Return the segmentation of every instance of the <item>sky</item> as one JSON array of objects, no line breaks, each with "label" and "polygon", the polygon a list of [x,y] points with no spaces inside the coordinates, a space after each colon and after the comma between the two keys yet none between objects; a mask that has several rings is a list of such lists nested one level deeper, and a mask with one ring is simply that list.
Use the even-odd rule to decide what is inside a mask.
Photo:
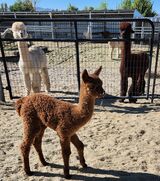
[{"label": "sky", "polygon": [[[103,0],[37,0],[37,7],[45,8],[62,10],[66,10],[69,4],[70,4],[76,7],[80,10],[84,9],[85,6],[91,6],[95,8],[97,8],[100,4],[100,3],[105,1]],[[116,9],[122,1],[123,0],[106,0],[108,7],[108,9]],[[153,10],[160,14],[160,0],[152,0],[153,6]],[[0,0],[0,4],[3,3],[7,3],[9,6],[15,3],[16,0]]]}]

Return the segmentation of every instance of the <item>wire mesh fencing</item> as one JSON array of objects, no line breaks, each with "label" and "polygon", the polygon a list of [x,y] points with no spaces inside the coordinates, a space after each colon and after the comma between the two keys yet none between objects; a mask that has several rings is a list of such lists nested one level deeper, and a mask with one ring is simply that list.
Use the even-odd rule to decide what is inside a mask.
[{"label": "wire mesh fencing", "polygon": [[[4,88],[10,89],[11,94],[10,98],[14,98],[24,96],[26,93],[26,84],[25,79],[29,79],[27,76],[31,76],[30,79],[34,80],[30,86],[32,89],[32,84],[38,84],[40,78],[41,80],[42,78],[40,88],[43,93],[45,90],[45,81],[43,81],[43,77],[39,78],[39,76],[34,76],[32,68],[26,62],[33,61],[34,66],[36,66],[40,69],[41,64],[39,64],[41,58],[40,57],[33,47],[39,47],[44,53],[47,59],[47,66],[50,82],[50,94],[59,97],[69,97],[78,96],[80,80],[80,74],[86,68],[91,74],[97,67],[102,66],[103,68],[101,75],[103,82],[103,86],[108,96],[106,97],[121,98],[120,90],[121,92],[121,76],[120,69],[121,63],[124,58],[122,51],[126,42],[120,38],[120,22],[130,22],[134,30],[136,30],[135,24],[138,23],[139,27],[141,22],[146,20],[127,20],[122,19],[118,20],[53,20],[25,20],[24,21],[28,35],[27,39],[22,37],[21,39],[16,38],[14,39],[1,38],[1,74]],[[149,36],[142,38],[131,36],[130,43],[130,48],[131,54],[139,54],[143,52],[147,53],[149,60],[149,65],[144,78],[146,82],[145,87],[145,92],[141,95],[133,95],[139,98],[148,98],[152,92],[151,91],[154,83],[151,75],[155,72],[154,67],[155,63],[154,58],[152,59],[153,42],[153,37],[154,29]],[[132,81],[131,76],[127,75],[128,88],[131,87]],[[23,67],[28,65],[31,73],[26,73]],[[11,28],[13,21],[8,21],[10,22],[8,27]],[[6,77],[6,73],[8,74],[9,88],[8,87],[8,83]],[[20,58],[24,64],[20,67]],[[126,93],[126,98],[129,96]],[[6,65],[4,67],[4,60]],[[28,75],[24,77],[24,74]]]}]

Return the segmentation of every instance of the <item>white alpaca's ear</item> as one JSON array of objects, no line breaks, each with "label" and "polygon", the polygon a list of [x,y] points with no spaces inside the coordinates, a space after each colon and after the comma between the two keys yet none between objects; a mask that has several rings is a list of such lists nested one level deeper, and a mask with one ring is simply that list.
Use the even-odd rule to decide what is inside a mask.
[{"label": "white alpaca's ear", "polygon": [[102,69],[102,66],[101,66],[93,73],[98,76],[99,76],[100,73]]}]

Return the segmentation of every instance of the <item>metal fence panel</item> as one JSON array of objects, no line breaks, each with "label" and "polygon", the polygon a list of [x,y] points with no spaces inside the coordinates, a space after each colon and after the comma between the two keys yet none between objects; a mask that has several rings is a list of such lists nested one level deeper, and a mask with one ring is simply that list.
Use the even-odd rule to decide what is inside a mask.
[{"label": "metal fence panel", "polygon": [[[152,58],[154,27],[152,22],[146,19],[97,19],[88,20],[78,19],[67,20],[65,19],[48,19],[43,20],[31,19],[23,19],[24,24],[26,22],[30,24],[36,24],[34,32],[34,25],[28,25],[28,30],[33,33],[28,40],[33,45],[42,47],[46,53],[48,61],[48,68],[51,85],[51,92],[56,96],[60,96],[69,97],[78,95],[80,80],[80,73],[85,68],[91,71],[101,65],[102,65],[103,69],[101,76],[103,80],[106,93],[110,95],[113,98],[120,98],[120,75],[119,68],[122,57],[120,44],[125,41],[119,38],[119,26],[120,22],[131,22],[133,29],[135,22],[141,24],[144,22],[150,23],[150,37],[139,37],[134,36],[131,40],[131,50],[134,54],[142,52],[147,52],[149,57],[149,68],[145,76],[146,84],[145,89],[145,93],[137,98],[146,98],[150,97],[153,84],[151,77],[153,63]],[[2,70],[2,79],[6,79],[7,76],[10,83],[3,81],[4,86],[9,89],[11,98],[21,97],[25,94],[23,78],[18,66],[19,53],[17,45],[17,40],[4,38],[0,39],[1,45],[1,56],[0,58],[3,63],[2,65],[6,64],[5,70]],[[111,58],[111,53],[110,42],[112,42],[116,45],[112,52],[113,56]],[[51,29],[46,30],[45,24],[50,26]],[[7,19],[6,22],[10,22],[8,29],[13,22]],[[129,87],[131,84],[131,80],[129,77]],[[44,86],[42,83],[42,91],[44,91]],[[22,19],[17,19],[17,21],[22,21]],[[22,42],[26,42],[26,40],[21,40]]]}]

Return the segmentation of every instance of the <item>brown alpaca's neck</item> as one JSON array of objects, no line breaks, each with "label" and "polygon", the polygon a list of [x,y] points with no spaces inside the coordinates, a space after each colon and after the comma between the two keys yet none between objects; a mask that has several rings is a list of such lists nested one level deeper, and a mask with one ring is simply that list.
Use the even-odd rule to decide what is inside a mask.
[{"label": "brown alpaca's neck", "polygon": [[18,42],[18,47],[19,51],[20,59],[21,60],[24,62],[28,62],[29,60],[29,53],[28,46],[26,42]]},{"label": "brown alpaca's neck", "polygon": [[93,113],[95,101],[95,97],[94,97],[90,95],[89,94],[85,86],[86,85],[82,83],[80,91],[80,94],[78,106],[79,109],[81,114],[83,114],[84,117],[86,117],[86,119],[91,117]]},{"label": "brown alpaca's neck", "polygon": [[131,55],[131,42],[128,40],[127,40],[123,42],[122,45],[122,60],[124,63],[127,59],[128,61]]}]

